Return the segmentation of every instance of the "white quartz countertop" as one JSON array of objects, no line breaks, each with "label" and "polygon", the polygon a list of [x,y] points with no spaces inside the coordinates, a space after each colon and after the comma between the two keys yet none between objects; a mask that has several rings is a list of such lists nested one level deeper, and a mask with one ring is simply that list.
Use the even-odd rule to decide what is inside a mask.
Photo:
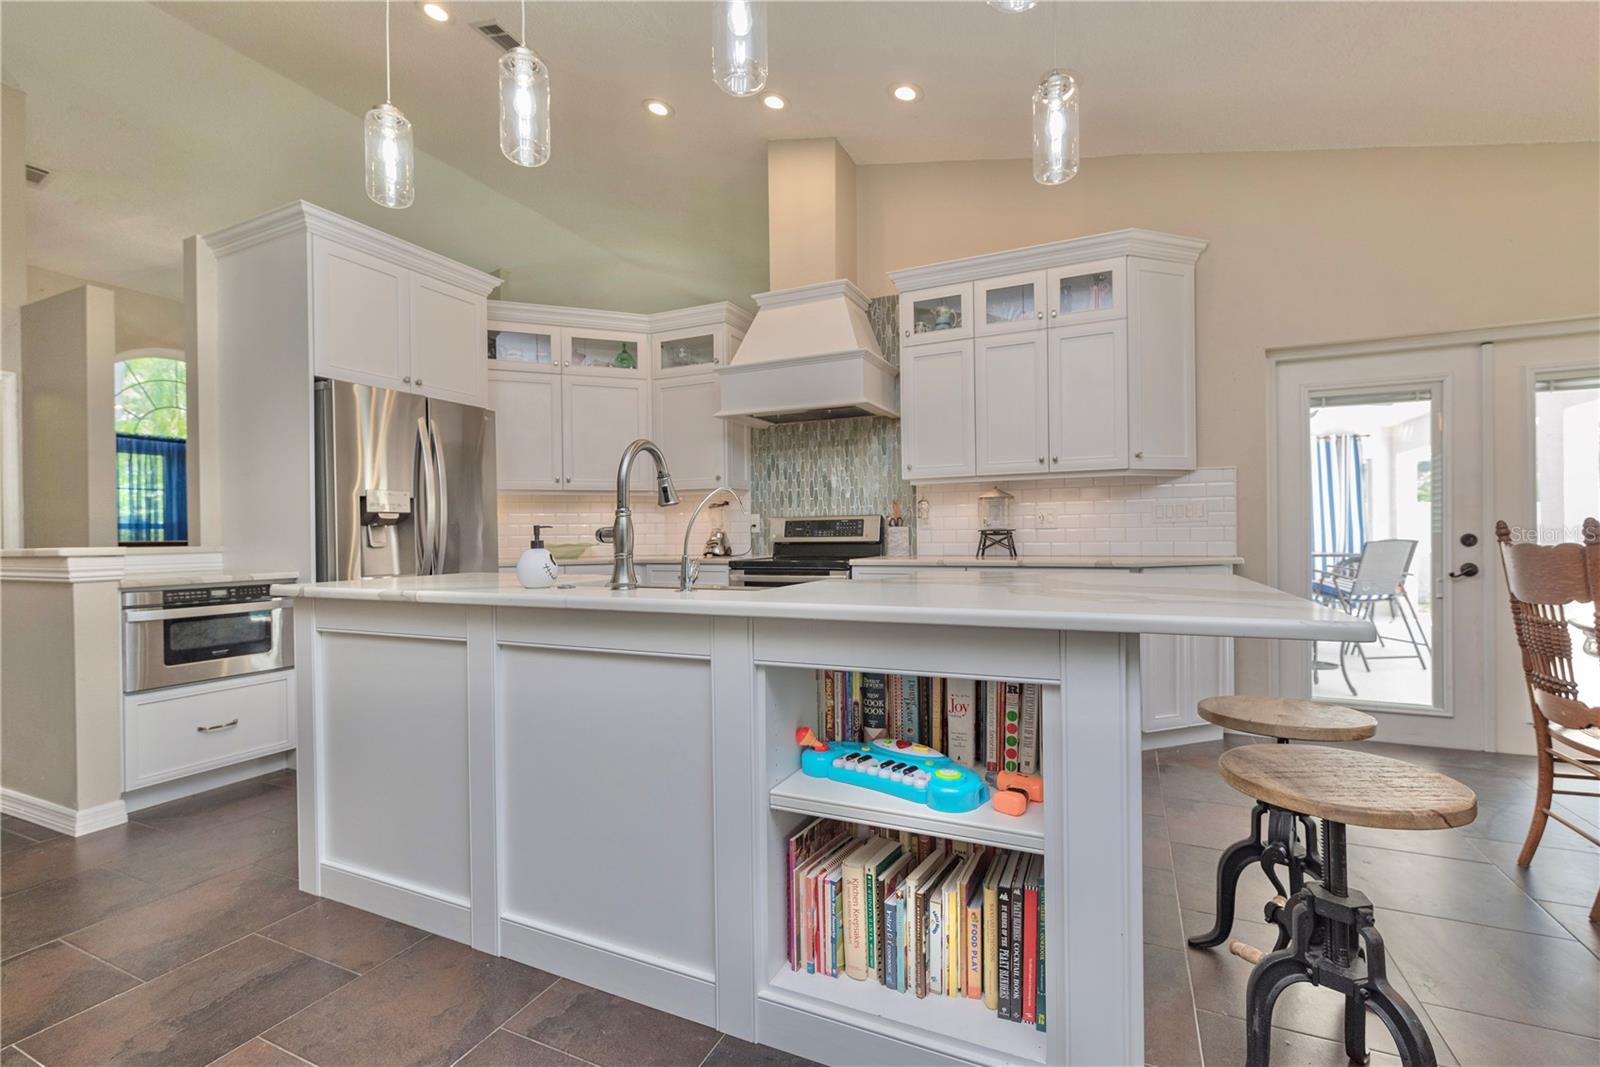
[{"label": "white quartz countertop", "polygon": [[971,556],[926,556],[898,557],[881,556],[849,560],[852,567],[942,567],[975,568],[1110,569],[1155,568],[1238,565],[1244,563],[1241,557],[1167,556],[1025,556],[1017,558],[994,556],[979,558]]},{"label": "white quartz countertop", "polygon": [[121,590],[162,589],[230,584],[295,582],[299,575],[293,571],[279,571],[256,573],[201,572],[165,572],[141,573],[124,578],[119,584]]},{"label": "white quartz countertop", "polygon": [[681,592],[671,589],[609,590],[601,576],[572,576],[547,589],[525,590],[510,573],[476,573],[273,586],[276,595],[347,600],[729,616],[757,618],[1245,637],[1369,641],[1376,637],[1373,624],[1234,575],[1215,575],[1033,570],[1002,576],[933,570],[869,582],[831,579],[780,587]]}]

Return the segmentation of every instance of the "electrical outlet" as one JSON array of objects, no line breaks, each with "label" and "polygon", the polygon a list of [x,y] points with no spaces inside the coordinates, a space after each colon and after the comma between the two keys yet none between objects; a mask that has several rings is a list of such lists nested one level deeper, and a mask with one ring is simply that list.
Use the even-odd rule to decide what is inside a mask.
[{"label": "electrical outlet", "polygon": [[1036,514],[1036,527],[1042,529],[1054,529],[1059,527],[1060,521],[1060,509],[1052,505],[1045,505],[1038,507]]}]

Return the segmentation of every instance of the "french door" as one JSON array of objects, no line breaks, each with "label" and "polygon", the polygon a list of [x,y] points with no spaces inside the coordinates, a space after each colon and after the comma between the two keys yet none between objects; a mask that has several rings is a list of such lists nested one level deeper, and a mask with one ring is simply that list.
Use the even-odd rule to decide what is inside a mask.
[{"label": "french door", "polygon": [[1380,719],[1379,738],[1390,741],[1479,749],[1493,746],[1486,669],[1491,649],[1488,628],[1498,564],[1484,505],[1484,345],[1470,343],[1299,359],[1283,357],[1275,362],[1274,453],[1275,585],[1374,623],[1378,637],[1363,643],[1278,641],[1275,670],[1278,693],[1361,708]]}]

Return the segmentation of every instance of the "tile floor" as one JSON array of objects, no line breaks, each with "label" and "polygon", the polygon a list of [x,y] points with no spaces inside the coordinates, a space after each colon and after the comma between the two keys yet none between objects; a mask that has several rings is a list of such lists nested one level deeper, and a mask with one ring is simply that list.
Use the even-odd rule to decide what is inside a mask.
[{"label": "tile floor", "polygon": [[[296,890],[293,774],[280,773],[140,812],[128,825],[74,840],[6,816],[0,830],[0,1067],[97,1067],[108,1064],[280,1067],[425,1064],[641,1067],[795,1067],[803,1061]],[[1426,1019],[1442,1064],[1600,1064],[1600,929],[1585,919],[1600,873],[1600,852],[1553,824],[1530,871],[1517,870],[1515,858],[1531,803],[1531,759],[1372,745],[1453,774],[1480,791],[1480,820],[1465,829],[1432,833],[1351,831],[1352,881],[1374,898],[1397,985]],[[1183,938],[1210,926],[1215,857],[1241,833],[1249,803],[1216,778],[1214,743],[1147,755],[1145,775],[1146,1056],[1155,1065],[1243,1062],[1242,997],[1249,966],[1224,952],[1188,950]],[[1323,991],[1297,985],[1279,1001],[1274,1064],[1342,1064],[1340,1000]],[[1271,938],[1251,904],[1235,932],[1260,945]],[[1369,1032],[1375,1063],[1394,1063],[1392,1042],[1375,1022]],[[1600,802],[1573,800],[1568,810],[1588,823],[1600,822]],[[1266,899],[1266,880],[1253,874],[1242,900]]]}]

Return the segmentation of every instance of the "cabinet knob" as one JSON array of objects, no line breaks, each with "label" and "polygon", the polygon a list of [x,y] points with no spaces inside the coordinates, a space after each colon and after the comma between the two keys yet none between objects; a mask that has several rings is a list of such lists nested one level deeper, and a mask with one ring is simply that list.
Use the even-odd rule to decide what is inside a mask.
[{"label": "cabinet knob", "polygon": [[562,480],[560,476],[557,476],[553,478],[554,483],[560,485]]},{"label": "cabinet knob", "polygon": [[403,378],[403,382],[407,384],[411,384],[412,378],[408,375]]},{"label": "cabinet knob", "polygon": [[1045,456],[1040,456],[1038,460],[1039,464],[1043,465],[1045,462]]},{"label": "cabinet knob", "polygon": [[722,477],[720,474],[715,476],[715,480],[718,482],[722,482]]},{"label": "cabinet knob", "polygon": [[911,332],[908,328],[904,333],[905,338],[909,338],[911,336]]},{"label": "cabinet knob", "polygon": [[570,484],[571,480],[572,480],[570,476],[569,476],[567,477],[566,477],[565,481]]},{"label": "cabinet knob", "polygon": [[1051,318],[1057,318],[1057,311],[1053,308],[1050,313]]},{"label": "cabinet knob", "polygon": [[1035,313],[1038,319],[1043,319],[1044,315],[1042,310]]},{"label": "cabinet knob", "polygon": [[1134,453],[1134,458],[1143,460],[1144,454],[1141,450]]},{"label": "cabinet knob", "polygon": [[416,386],[420,387],[424,384],[422,379],[418,378],[414,381]]},{"label": "cabinet knob", "polygon": [[1052,455],[1050,460],[1053,462],[1059,462],[1059,457]]}]

